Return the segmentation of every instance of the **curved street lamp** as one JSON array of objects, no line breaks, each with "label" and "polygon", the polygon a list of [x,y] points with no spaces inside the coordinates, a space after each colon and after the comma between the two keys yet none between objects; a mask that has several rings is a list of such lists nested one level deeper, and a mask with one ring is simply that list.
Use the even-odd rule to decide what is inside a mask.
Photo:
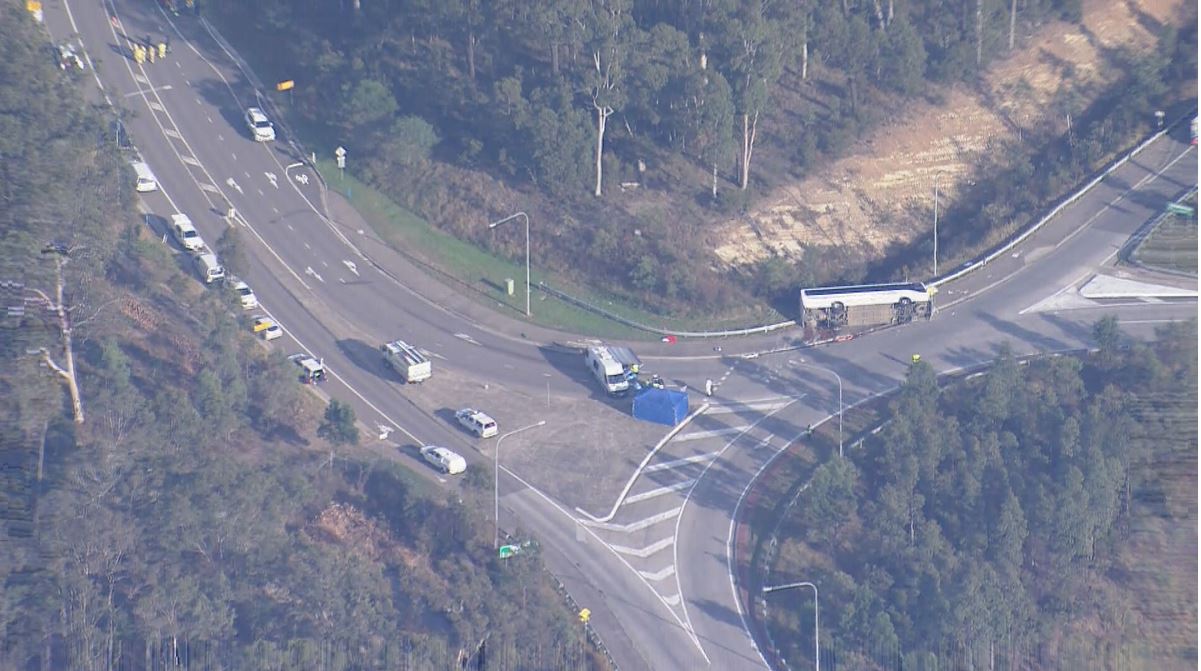
[{"label": "curved street lamp", "polygon": [[775,592],[804,587],[809,587],[813,589],[814,595],[814,607],[815,611],[814,620],[815,670],[820,671],[820,647],[818,609],[818,588],[814,583],[808,582],[797,582],[775,586],[762,586],[762,593],[765,595]]},{"label": "curved street lamp", "polygon": [[494,538],[494,549],[499,549],[499,458],[501,445],[504,439],[512,435],[534,428],[542,426],[546,424],[546,420],[542,420],[534,424],[511,431],[500,436],[497,441],[496,448],[496,453],[494,456],[494,521],[495,525]]},{"label": "curved street lamp", "polygon": [[491,223],[487,226],[491,230],[502,224],[519,217],[524,219],[525,225],[526,259],[526,317],[531,316],[530,303],[530,246],[529,219],[527,214],[523,211],[521,211],[497,221]]}]

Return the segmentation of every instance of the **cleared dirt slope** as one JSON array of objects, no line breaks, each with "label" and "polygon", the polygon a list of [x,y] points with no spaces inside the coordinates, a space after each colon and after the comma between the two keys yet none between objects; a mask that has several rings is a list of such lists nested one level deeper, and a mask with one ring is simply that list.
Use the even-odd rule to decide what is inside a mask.
[{"label": "cleared dirt slope", "polygon": [[1048,123],[1067,124],[1052,102],[1065,91],[1075,91],[1084,98],[1116,74],[1101,67],[1103,51],[1119,47],[1147,49],[1156,43],[1155,25],[1176,21],[1182,4],[1175,0],[1084,0],[1083,27],[1062,23],[1049,24],[1031,35],[1021,35],[1015,55],[994,65],[984,79],[981,93],[960,85],[947,92],[945,105],[934,107],[924,104],[914,105],[862,143],[855,154],[821,170],[821,174],[776,190],[749,216],[723,224],[717,236],[716,255],[729,266],[747,264],[774,253],[797,259],[804,246],[843,245],[856,249],[870,259],[882,256],[887,246],[931,235],[934,182],[938,178],[941,208],[953,199],[956,186],[979,155],[997,140],[1016,136],[1020,129]]}]

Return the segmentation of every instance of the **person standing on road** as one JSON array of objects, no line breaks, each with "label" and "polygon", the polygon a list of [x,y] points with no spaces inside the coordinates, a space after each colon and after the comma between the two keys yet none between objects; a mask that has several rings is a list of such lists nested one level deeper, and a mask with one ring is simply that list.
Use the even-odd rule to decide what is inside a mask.
[{"label": "person standing on road", "polygon": [[164,40],[158,43],[158,55],[160,60],[165,60],[166,55],[167,51],[167,46]]}]

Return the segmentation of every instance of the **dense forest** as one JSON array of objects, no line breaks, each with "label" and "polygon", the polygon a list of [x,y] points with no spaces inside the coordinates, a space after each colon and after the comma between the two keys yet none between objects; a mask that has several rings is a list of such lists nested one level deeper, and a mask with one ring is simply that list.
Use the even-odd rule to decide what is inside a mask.
[{"label": "dense forest", "polygon": [[[773,584],[807,579],[820,587],[823,667],[872,669],[1001,668],[1189,668],[1196,656],[1197,321],[1167,325],[1152,344],[1127,344],[1112,316],[1093,328],[1100,350],[1085,357],[1046,357],[1022,365],[1004,350],[986,375],[940,389],[929,366],[917,363],[888,409],[886,427],[841,460],[836,457],[817,467],[782,527],[780,553],[770,576]],[[772,597],[770,627],[782,654],[800,669],[812,663],[812,608],[806,598]]]},{"label": "dense forest", "polygon": [[[434,489],[391,461],[361,457],[346,429],[345,405],[322,416],[319,403],[298,382],[292,364],[263,347],[235,320],[233,292],[204,289],[133,211],[132,175],[109,127],[110,110],[86,107],[72,79],[46,58],[48,39],[17,4],[0,6],[0,158],[0,292],[8,309],[0,317],[0,427],[0,668],[17,670],[184,669],[450,669],[486,661],[490,669],[598,668],[581,629],[533,550],[502,561],[496,558],[487,517],[491,483],[469,478],[456,493]],[[64,380],[77,379],[80,403],[74,408]]]},{"label": "dense forest", "polygon": [[[815,171],[912,99],[936,100],[946,84],[971,81],[1042,22],[1080,18],[1080,0],[915,0],[843,0],[836,2],[625,0],[334,2],[271,0],[252,4],[215,0],[210,11],[266,76],[298,81],[289,95],[289,115],[322,152],[342,143],[350,150],[350,169],[444,230],[484,246],[496,245],[478,222],[524,208],[538,221],[533,243],[540,265],[664,312],[700,314],[744,302],[748,293],[790,303],[798,283],[897,278],[914,252],[900,248],[874,267],[842,250],[805,255],[804,263],[773,257],[741,273],[716,272],[705,223],[739,214],[759,192]],[[1112,66],[1132,71],[1093,109],[1068,108],[1074,128],[1065,139],[1060,121],[1029,129],[1027,141],[997,152],[971,181],[981,185],[943,222],[950,254],[1007,231],[1068,189],[1109,155],[1149,129],[1149,110],[1164,102],[1175,83],[1196,79],[1196,33],[1167,31],[1157,55],[1111,54]],[[516,259],[524,250],[515,235],[502,250]]]}]

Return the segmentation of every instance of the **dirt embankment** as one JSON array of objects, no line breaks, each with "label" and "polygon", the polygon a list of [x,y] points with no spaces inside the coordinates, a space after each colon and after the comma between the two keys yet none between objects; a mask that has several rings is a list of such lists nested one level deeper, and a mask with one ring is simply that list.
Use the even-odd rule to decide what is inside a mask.
[{"label": "dirt embankment", "polygon": [[773,191],[752,214],[721,226],[715,253],[728,267],[752,263],[774,253],[796,259],[805,247],[837,245],[851,248],[871,259],[880,258],[889,244],[905,244],[930,233],[935,184],[938,180],[940,206],[945,208],[977,158],[997,141],[1017,137],[1022,129],[1045,123],[1066,124],[1053,102],[1070,90],[1080,103],[1119,74],[1099,66],[1105,59],[1104,52],[1117,48],[1144,50],[1155,45],[1157,26],[1177,20],[1181,4],[1178,0],[1084,0],[1083,25],[1053,23],[1019,39],[1026,45],[990,69],[977,91],[962,85],[950,88],[941,107],[918,103],[878,130],[850,156],[822,169],[817,175]]}]

